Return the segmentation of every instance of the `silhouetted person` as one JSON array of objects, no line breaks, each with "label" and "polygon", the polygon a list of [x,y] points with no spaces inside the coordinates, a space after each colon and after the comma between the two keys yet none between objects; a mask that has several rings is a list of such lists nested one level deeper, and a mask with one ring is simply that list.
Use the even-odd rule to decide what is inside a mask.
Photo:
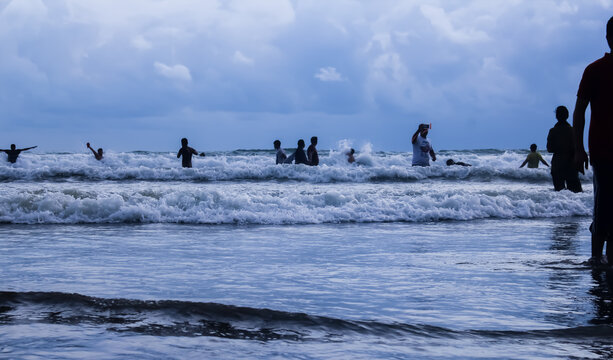
[{"label": "silhouetted person", "polygon": [[447,167],[448,166],[452,166],[455,165],[468,167],[472,165],[462,162],[457,162],[452,159],[448,159],[446,162]]},{"label": "silhouetted person", "polygon": [[97,161],[98,160],[102,160],[103,158],[103,149],[101,148],[98,149],[97,152],[91,147],[89,142],[86,144],[88,149],[90,149],[94,155]]},{"label": "silhouetted person", "polygon": [[574,160],[575,156],[575,149],[573,129],[571,125],[567,122],[569,115],[568,109],[564,106],[558,106],[556,109],[556,118],[558,122],[554,127],[550,129],[547,139],[547,151],[554,154],[551,161],[551,173],[555,191],[559,191],[566,188],[575,193],[583,191],[582,190]]},{"label": "silhouetted person", "polygon": [[318,138],[314,135],[311,139],[311,143],[307,150],[307,158],[308,164],[312,166],[316,166],[319,164],[319,160],[318,153],[316,147],[316,146],[318,142]]},{"label": "silhouetted person", "polygon": [[352,147],[348,153],[346,153],[347,157],[347,159],[350,164],[355,162],[355,160],[354,155],[355,151]]},{"label": "silhouetted person", "polygon": [[412,166],[430,166],[429,160],[432,156],[432,161],[436,161],[436,156],[430,142],[427,138],[430,126],[427,124],[419,124],[417,131],[413,134],[412,139],[413,151]]},{"label": "silhouetted person", "polygon": [[530,149],[531,152],[528,154],[525,160],[520,166],[520,168],[524,167],[527,163],[528,164],[528,168],[538,168],[540,162],[549,167],[549,165],[543,158],[540,153],[537,152],[537,145],[535,144],[531,144]]},{"label": "silhouetted person", "polygon": [[30,147],[21,149],[16,149],[16,145],[15,144],[11,144],[9,150],[5,149],[0,149],[0,151],[4,152],[8,155],[7,160],[11,163],[16,163],[18,157],[21,152],[36,148],[37,146]]},{"label": "silhouetted person", "polygon": [[295,164],[302,164],[309,165],[304,149],[305,145],[305,143],[303,139],[299,139],[297,145],[298,147],[294,153],[288,157],[284,163],[290,163],[295,160]]},{"label": "silhouetted person", "polygon": [[281,143],[280,140],[276,140],[273,142],[274,148],[276,151],[276,164],[283,164],[287,158],[287,156],[281,147]]},{"label": "silhouetted person", "polygon": [[[188,141],[186,138],[182,138],[181,141],[182,146],[179,150],[177,154],[177,158],[182,157],[182,167],[187,168],[191,168],[192,166],[192,155],[198,155],[198,152],[194,149],[188,146]],[[204,156],[204,153],[202,153],[201,156]]]},{"label": "silhouetted person", "polygon": [[[592,230],[592,257],[590,261],[597,265],[601,262],[602,252],[605,242],[607,242],[607,252],[608,263],[613,265],[613,247],[611,243],[611,236],[613,236],[613,55],[606,52],[603,57],[588,65],[585,70],[579,86],[573,120],[576,147],[575,156],[575,162],[578,170],[583,173],[588,167],[588,156],[585,151],[583,139],[585,123],[585,112],[589,103],[591,110],[591,118],[588,137],[589,153],[589,161],[592,165],[594,189],[594,206]],[[613,50],[613,17],[608,20],[606,28],[606,37],[609,47]]]}]

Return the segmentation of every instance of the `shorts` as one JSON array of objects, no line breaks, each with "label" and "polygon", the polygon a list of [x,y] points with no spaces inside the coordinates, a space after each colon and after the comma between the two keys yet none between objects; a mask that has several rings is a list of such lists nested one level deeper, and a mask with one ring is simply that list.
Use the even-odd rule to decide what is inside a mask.
[{"label": "shorts", "polygon": [[593,172],[594,194],[594,223],[593,234],[599,236],[610,237],[613,233],[613,164],[595,164],[592,166]]}]

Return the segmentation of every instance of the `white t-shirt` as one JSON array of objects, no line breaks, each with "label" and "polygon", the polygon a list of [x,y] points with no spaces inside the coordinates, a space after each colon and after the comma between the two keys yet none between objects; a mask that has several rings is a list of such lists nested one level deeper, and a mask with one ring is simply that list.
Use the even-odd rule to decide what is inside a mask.
[{"label": "white t-shirt", "polygon": [[432,149],[430,142],[427,138],[425,138],[418,134],[417,139],[413,145],[413,151],[412,166],[429,166],[430,155],[429,154]]}]

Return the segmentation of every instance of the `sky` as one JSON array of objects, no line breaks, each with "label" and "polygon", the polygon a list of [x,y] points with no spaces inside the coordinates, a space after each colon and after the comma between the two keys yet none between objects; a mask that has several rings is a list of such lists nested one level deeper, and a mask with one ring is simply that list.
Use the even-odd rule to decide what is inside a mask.
[{"label": "sky", "polygon": [[183,136],[199,151],[271,148],[273,140],[280,139],[285,147],[295,147],[297,139],[319,136],[319,149],[334,149],[340,140],[347,139],[357,148],[369,142],[375,150],[411,151],[410,137],[420,123],[432,123],[431,139],[435,149],[527,148],[534,142],[544,151],[548,129],[555,124],[554,107],[565,104],[572,112],[583,68],[609,51],[605,38],[605,24],[613,14],[613,0],[395,0],[359,1],[245,0],[0,0],[0,147],[39,145],[38,151],[83,151],[86,140],[94,146],[117,151],[147,150],[176,151]]}]

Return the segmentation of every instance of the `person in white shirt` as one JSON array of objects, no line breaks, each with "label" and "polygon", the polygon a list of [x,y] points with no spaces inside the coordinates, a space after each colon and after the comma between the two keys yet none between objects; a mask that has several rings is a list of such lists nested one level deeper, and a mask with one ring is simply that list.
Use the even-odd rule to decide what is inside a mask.
[{"label": "person in white shirt", "polygon": [[413,151],[412,166],[430,166],[429,159],[432,158],[432,161],[436,161],[436,156],[431,144],[427,137],[431,125],[425,124],[420,124],[416,132],[413,134],[412,139]]},{"label": "person in white shirt", "polygon": [[273,143],[274,147],[277,152],[276,153],[276,164],[283,164],[287,158],[287,156],[281,147],[281,143],[280,140],[275,140]]}]

